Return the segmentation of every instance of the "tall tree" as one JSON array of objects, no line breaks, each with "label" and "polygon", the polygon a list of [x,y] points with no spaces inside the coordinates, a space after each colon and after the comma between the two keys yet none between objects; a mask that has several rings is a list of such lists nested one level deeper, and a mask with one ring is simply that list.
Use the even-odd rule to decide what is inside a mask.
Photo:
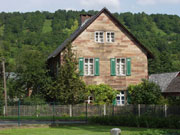
[{"label": "tall tree", "polygon": [[16,57],[17,66],[16,64],[16,73],[15,71],[16,76],[12,81],[11,79],[10,93],[12,97],[15,96],[21,97],[22,98],[27,96],[30,91],[32,91],[32,96],[41,95],[42,97],[46,95],[45,91],[47,88],[48,83],[49,85],[49,79],[47,75],[47,71],[45,63],[45,58],[41,52],[33,49],[32,47],[26,46],[21,49],[21,53]]},{"label": "tall tree", "polygon": [[59,71],[56,77],[57,77],[55,82],[54,83],[53,87],[49,92],[49,94],[54,100],[63,104],[75,104],[83,102],[86,98],[85,93],[86,93],[85,84],[82,80],[79,75],[79,72],[77,72],[77,63],[78,65],[77,59],[71,48],[71,44],[69,44],[66,48],[63,53],[63,60],[61,65],[60,66]]}]

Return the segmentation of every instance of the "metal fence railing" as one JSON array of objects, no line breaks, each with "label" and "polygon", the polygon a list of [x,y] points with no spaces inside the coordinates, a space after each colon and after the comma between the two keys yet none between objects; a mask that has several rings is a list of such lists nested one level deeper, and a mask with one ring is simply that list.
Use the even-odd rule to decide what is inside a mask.
[{"label": "metal fence railing", "polygon": [[48,116],[69,117],[73,117],[86,116],[86,115],[90,116],[117,115],[130,115],[128,114],[137,115],[146,115],[146,114],[154,116],[163,116],[165,117],[171,115],[180,115],[180,105],[139,105],[127,105],[123,106],[105,105],[97,105],[87,104],[67,105],[63,105],[51,103],[36,105],[32,105],[18,104],[8,105],[5,113],[5,107],[3,106],[0,107],[0,116],[18,116],[16,115],[25,116],[34,116],[38,117],[43,116]]}]

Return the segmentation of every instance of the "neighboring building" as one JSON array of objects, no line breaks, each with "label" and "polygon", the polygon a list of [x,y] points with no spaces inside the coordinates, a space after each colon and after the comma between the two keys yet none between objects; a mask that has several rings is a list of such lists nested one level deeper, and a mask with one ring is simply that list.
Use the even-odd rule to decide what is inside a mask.
[{"label": "neighboring building", "polygon": [[140,83],[143,78],[148,79],[148,58],[152,58],[153,56],[127,29],[105,8],[104,8],[94,16],[88,15],[81,15],[81,24],[78,29],[55,50],[48,58],[48,63],[51,70],[55,73],[57,72],[57,65],[61,64],[61,59],[62,53],[68,43],[70,42],[72,43],[73,51],[75,51],[79,60],[79,66],[80,74],[87,85],[92,84],[107,84],[111,86],[115,89],[120,91],[117,97],[117,104],[122,105],[126,103],[126,92],[128,85],[132,84],[136,84]]},{"label": "neighboring building", "polygon": [[160,86],[162,94],[166,97],[169,96],[180,96],[180,72],[174,72],[172,73],[168,73],[154,74],[150,75],[149,78],[150,81],[154,82]]}]

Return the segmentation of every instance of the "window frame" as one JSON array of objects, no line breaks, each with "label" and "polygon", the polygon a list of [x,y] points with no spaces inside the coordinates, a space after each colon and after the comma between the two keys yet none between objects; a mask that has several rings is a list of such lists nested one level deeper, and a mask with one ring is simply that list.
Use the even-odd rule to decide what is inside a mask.
[{"label": "window frame", "polygon": [[[127,69],[126,64],[126,58],[122,57],[123,58],[117,58],[116,59],[115,63],[116,61],[116,67],[115,65],[116,71],[116,75],[119,76],[126,76],[126,69],[127,71],[126,67]],[[125,60],[124,65],[125,70],[124,68],[124,74],[121,73],[121,62],[122,59],[123,59]],[[117,64],[118,66],[119,64],[119,66],[120,70],[119,68],[120,71],[118,72]],[[117,62],[118,59],[120,59],[120,63]],[[119,73],[119,74],[118,75],[118,73]]]},{"label": "window frame", "polygon": [[[120,91],[119,95],[118,93],[116,97],[116,102],[117,106],[124,106],[125,104],[125,90],[121,90],[123,91]],[[117,98],[118,96],[120,100],[117,100]],[[122,98],[122,97],[124,97],[123,101]],[[121,93],[124,92],[123,94]],[[124,102],[124,103],[123,104],[123,102]]]},{"label": "window frame", "polygon": [[93,102],[93,97],[92,96],[88,96],[88,98],[87,103],[90,104]]},{"label": "window frame", "polygon": [[[96,43],[104,43],[104,31],[99,31],[95,31],[94,34],[94,40]],[[102,32],[103,36],[103,42],[101,42],[100,37],[100,33]],[[97,37],[96,39],[96,33],[98,33],[98,40],[96,42]]]},{"label": "window frame", "polygon": [[[109,43],[114,43],[115,41],[115,32],[111,31],[107,31],[106,34],[106,42]],[[111,33],[114,33],[114,41],[112,41]],[[108,42],[108,33],[110,33],[110,40]]]},{"label": "window frame", "polygon": [[[95,65],[94,60],[96,59],[92,58],[84,58],[84,68],[83,66],[84,70],[84,76],[94,76],[95,75],[95,71],[94,67]],[[89,64],[90,59],[93,59],[93,64],[92,62],[93,68],[93,74],[89,74],[90,70],[90,62]],[[86,63],[85,62],[86,59],[88,59],[88,64],[87,62],[88,68],[88,74],[86,74],[85,67]]]}]

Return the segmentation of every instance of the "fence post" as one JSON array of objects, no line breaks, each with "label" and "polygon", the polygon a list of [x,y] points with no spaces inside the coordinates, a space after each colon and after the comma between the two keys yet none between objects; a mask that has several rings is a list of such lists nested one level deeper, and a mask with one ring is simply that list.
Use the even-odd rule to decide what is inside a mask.
[{"label": "fence post", "polygon": [[53,102],[53,123],[55,123],[55,114],[54,116],[55,108],[55,102]]},{"label": "fence post", "polygon": [[39,112],[39,106],[40,105],[36,104],[36,117],[39,117],[38,110]]},{"label": "fence post", "polygon": [[114,116],[114,105],[113,103],[112,115]]},{"label": "fence post", "polygon": [[106,104],[104,104],[104,117],[106,114]]},{"label": "fence post", "polygon": [[69,105],[69,114],[71,118],[72,116],[72,105]]},{"label": "fence post", "polygon": [[87,105],[88,105],[86,101],[86,122],[87,124],[88,118],[88,106]]},{"label": "fence post", "polygon": [[165,104],[164,107],[165,117],[167,117],[167,104]]},{"label": "fence post", "polygon": [[18,105],[18,126],[20,126],[20,100],[19,98]]},{"label": "fence post", "polygon": [[141,107],[139,103],[138,105],[138,114],[139,118],[141,114]]},{"label": "fence post", "polygon": [[3,114],[5,118],[5,106],[3,106]]}]

